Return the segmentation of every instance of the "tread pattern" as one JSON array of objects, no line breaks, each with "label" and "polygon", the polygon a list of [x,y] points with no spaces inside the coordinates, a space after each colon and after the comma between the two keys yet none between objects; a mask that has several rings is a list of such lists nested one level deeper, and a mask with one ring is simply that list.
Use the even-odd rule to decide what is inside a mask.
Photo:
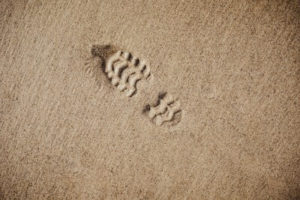
[{"label": "tread pattern", "polygon": [[[171,94],[165,94],[164,96],[160,98],[158,104],[155,106],[150,106],[148,115],[153,122],[157,125],[160,126],[167,122],[174,122],[173,125],[175,125],[175,116],[177,113],[181,113],[180,103],[179,101],[174,99]],[[179,123],[180,120],[176,122],[176,124]]]},{"label": "tread pattern", "polygon": [[136,85],[138,81],[148,78],[150,75],[150,69],[148,65],[145,61],[141,61],[140,59],[133,56],[128,52],[122,51],[118,51],[111,55],[107,60],[105,68],[105,71],[112,84],[120,90],[120,91],[125,92],[126,96],[131,97],[136,93],[137,89]]}]

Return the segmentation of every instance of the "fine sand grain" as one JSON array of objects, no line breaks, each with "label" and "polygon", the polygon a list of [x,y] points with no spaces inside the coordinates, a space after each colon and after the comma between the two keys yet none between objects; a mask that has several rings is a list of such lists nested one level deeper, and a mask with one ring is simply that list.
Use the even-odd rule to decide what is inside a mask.
[{"label": "fine sand grain", "polygon": [[232,1],[152,0],[0,0],[0,199],[78,199],[179,200],[231,200],[300,199],[300,1],[256,1],[236,0]]}]

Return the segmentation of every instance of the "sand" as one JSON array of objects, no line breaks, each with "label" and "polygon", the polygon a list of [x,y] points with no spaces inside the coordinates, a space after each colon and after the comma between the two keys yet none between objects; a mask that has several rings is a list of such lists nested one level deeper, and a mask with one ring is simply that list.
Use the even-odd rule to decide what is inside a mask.
[{"label": "sand", "polygon": [[[173,199],[225,199],[300,199],[300,37],[299,32],[300,12],[299,1],[250,1],[132,0],[117,1],[113,0],[94,1],[68,0],[0,0],[0,199]],[[134,58],[138,58],[140,63],[145,62],[150,70],[150,75],[145,75],[140,65],[129,59],[117,57],[118,62],[125,62],[127,68],[118,74],[115,70],[117,64],[113,62],[111,71],[105,71],[109,61],[118,51],[127,52]],[[137,83],[121,77],[131,69],[142,78]],[[111,44],[114,50],[94,48]],[[172,114],[177,104],[180,115]]]}]

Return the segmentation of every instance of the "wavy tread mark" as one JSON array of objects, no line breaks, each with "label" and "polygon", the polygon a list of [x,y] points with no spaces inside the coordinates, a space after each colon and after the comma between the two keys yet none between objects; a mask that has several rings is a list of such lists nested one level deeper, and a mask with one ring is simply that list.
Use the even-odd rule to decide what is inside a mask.
[{"label": "wavy tread mark", "polygon": [[[160,126],[167,122],[175,122],[175,115],[180,112],[181,112],[180,103],[179,101],[174,99],[171,94],[166,94],[160,99],[159,100],[158,105],[154,106],[150,106],[148,115],[150,118],[155,124]],[[180,121],[176,122],[179,123],[179,122]]]},{"label": "wavy tread mark", "polygon": [[119,51],[118,51],[108,58],[106,63],[105,70],[109,79],[111,79],[111,83],[115,86],[121,91],[124,91],[126,95],[130,97],[134,95],[135,94],[137,90],[136,86],[138,81],[148,78],[150,75],[150,69],[146,63],[137,58],[132,56],[129,52]]}]

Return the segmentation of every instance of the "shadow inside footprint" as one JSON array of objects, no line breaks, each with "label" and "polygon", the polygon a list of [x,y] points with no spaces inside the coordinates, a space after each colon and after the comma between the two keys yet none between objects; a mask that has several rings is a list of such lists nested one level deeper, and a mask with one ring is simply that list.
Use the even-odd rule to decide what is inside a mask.
[{"label": "shadow inside footprint", "polygon": [[93,45],[91,49],[91,53],[93,57],[98,57],[102,60],[102,64],[101,67],[103,71],[105,71],[105,67],[106,63],[105,62],[110,56],[116,52],[117,52],[117,48],[115,46],[111,45]]}]

